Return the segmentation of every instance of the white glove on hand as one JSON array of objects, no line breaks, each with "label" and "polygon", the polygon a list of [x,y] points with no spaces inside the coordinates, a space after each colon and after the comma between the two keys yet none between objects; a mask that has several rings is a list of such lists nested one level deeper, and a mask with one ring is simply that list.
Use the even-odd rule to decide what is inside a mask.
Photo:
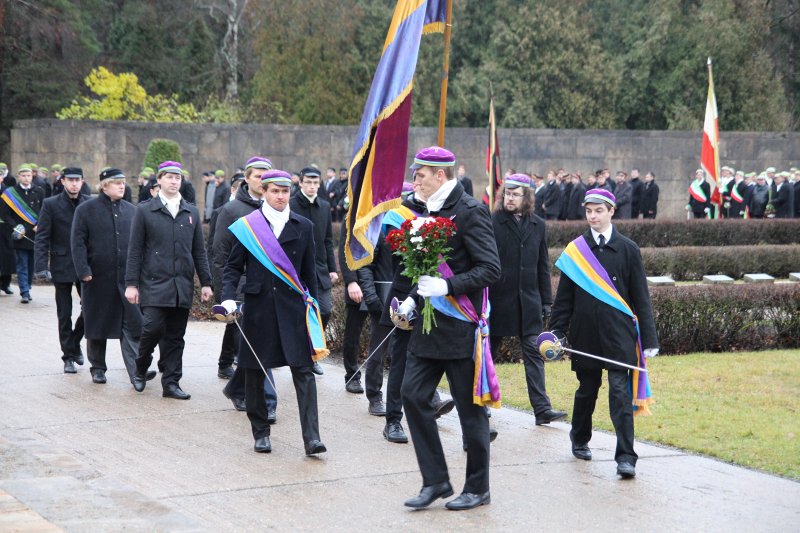
[{"label": "white glove on hand", "polygon": [[413,298],[408,297],[400,304],[396,298],[392,298],[390,305],[390,319],[395,326],[406,331],[413,329],[411,324],[415,317],[415,313],[416,303]]},{"label": "white glove on hand", "polygon": [[418,285],[418,295],[425,297],[445,296],[448,292],[448,287],[445,279],[424,275],[420,277]]},{"label": "white glove on hand", "polygon": [[649,358],[654,357],[659,353],[659,348],[647,348],[649,349],[644,349],[643,353],[645,357],[645,358]]},{"label": "white glove on hand", "polygon": [[234,300],[226,300],[217,305],[213,306],[212,311],[216,319],[225,322],[231,322],[238,317],[239,311],[237,304]]}]

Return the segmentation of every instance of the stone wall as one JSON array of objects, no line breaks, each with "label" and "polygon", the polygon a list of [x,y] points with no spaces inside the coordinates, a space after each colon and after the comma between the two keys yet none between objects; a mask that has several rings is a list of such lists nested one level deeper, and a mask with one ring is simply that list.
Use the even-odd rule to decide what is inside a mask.
[{"label": "stone wall", "polygon": [[[11,134],[11,166],[30,161],[49,166],[53,163],[82,166],[92,185],[100,169],[106,166],[119,167],[129,174],[133,186],[148,144],[154,138],[167,138],[180,143],[185,165],[190,172],[201,203],[203,186],[200,176],[203,171],[222,168],[230,172],[252,155],[268,156],[279,169],[296,170],[315,162],[320,168],[349,166],[356,130],[355,126],[241,125],[71,121],[37,119],[15,121]],[[586,174],[599,168],[608,168],[613,172],[638,167],[642,174],[653,170],[660,187],[659,218],[684,218],[688,184],[699,163],[701,132],[668,131],[543,130],[533,129],[499,129],[502,167],[541,174],[552,168],[562,167]],[[800,133],[746,132],[721,132],[720,163],[750,171],[760,171],[769,166],[785,169],[800,165]],[[449,128],[446,133],[446,144],[464,163],[478,190],[487,184],[484,168],[487,134],[485,129]],[[409,163],[416,148],[436,143],[436,130],[432,128],[411,128]]]}]

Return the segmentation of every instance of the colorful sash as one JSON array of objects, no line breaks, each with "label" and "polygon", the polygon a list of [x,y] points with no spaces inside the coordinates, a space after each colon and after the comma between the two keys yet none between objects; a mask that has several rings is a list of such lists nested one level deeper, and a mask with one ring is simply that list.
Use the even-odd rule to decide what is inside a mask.
[{"label": "colorful sash", "polygon": [[382,222],[383,226],[389,226],[396,229],[400,228],[404,221],[414,219],[420,215],[409,208],[404,206],[399,207],[391,210],[384,214]]},{"label": "colorful sash", "polygon": [[707,203],[708,199],[705,193],[701,187],[701,183],[696,180],[693,180],[688,190],[691,196],[696,200],[703,203]]},{"label": "colorful sash", "polygon": [[[484,288],[482,298],[482,311],[480,315],[477,314],[472,303],[466,295],[435,297],[430,298],[431,303],[435,309],[444,314],[453,318],[476,324],[474,347],[474,354],[475,368],[473,386],[473,403],[477,405],[501,408],[501,395],[498,381],[491,355],[489,336],[488,319],[490,312],[488,301],[488,288]],[[439,271],[444,279],[452,277],[453,273],[449,266],[444,262],[439,265]]]},{"label": "colorful sash", "polygon": [[[638,320],[628,304],[620,295],[606,271],[592,252],[585,238],[580,236],[568,245],[555,264],[566,275],[577,285],[592,296],[631,317],[635,326],[637,335],[636,351],[638,367],[646,368],[646,359],[643,355],[640,330]],[[654,402],[648,377],[649,373],[632,370],[630,376],[629,384],[632,394],[634,415],[650,415],[649,405]]]},{"label": "colorful sash", "polygon": [[730,193],[731,193],[731,198],[738,203],[743,203],[744,199],[739,190],[738,183],[734,183]]},{"label": "colorful sash", "polygon": [[38,214],[30,207],[19,193],[14,187],[10,187],[3,192],[2,199],[19,218],[31,225],[35,226],[38,222]]},{"label": "colorful sash", "polygon": [[293,265],[279,243],[267,221],[259,209],[246,216],[240,218],[230,225],[229,229],[250,253],[275,276],[286,284],[303,298],[306,308],[306,326],[308,333],[310,345],[313,351],[312,356],[312,361],[318,361],[328,356],[324,332],[317,302],[302,284]]}]

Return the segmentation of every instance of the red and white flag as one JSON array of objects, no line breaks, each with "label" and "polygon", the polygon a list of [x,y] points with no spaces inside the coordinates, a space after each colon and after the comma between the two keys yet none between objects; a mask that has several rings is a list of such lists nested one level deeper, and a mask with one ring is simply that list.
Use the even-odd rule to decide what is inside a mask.
[{"label": "red and white flag", "polygon": [[721,211],[722,203],[719,156],[719,135],[717,106],[714,91],[711,61],[710,56],[707,61],[709,76],[709,82],[701,151],[701,167],[712,180],[711,202],[715,207],[713,217],[719,218]]}]

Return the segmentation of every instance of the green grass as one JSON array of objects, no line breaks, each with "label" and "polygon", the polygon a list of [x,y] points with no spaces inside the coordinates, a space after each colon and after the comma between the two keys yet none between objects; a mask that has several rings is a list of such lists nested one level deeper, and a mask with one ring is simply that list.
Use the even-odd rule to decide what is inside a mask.
[{"label": "green grass", "polygon": [[[677,356],[659,356],[648,361],[652,388],[656,404],[652,406],[653,417],[635,417],[636,437],[716,457],[723,460],[800,480],[800,351],[796,350],[712,354],[700,353]],[[547,390],[554,408],[571,412],[573,396],[578,383],[567,361],[546,364]],[[505,364],[497,366],[504,406],[530,410],[522,364]],[[607,383],[604,379],[593,421],[595,428],[614,431],[608,414]]]}]

